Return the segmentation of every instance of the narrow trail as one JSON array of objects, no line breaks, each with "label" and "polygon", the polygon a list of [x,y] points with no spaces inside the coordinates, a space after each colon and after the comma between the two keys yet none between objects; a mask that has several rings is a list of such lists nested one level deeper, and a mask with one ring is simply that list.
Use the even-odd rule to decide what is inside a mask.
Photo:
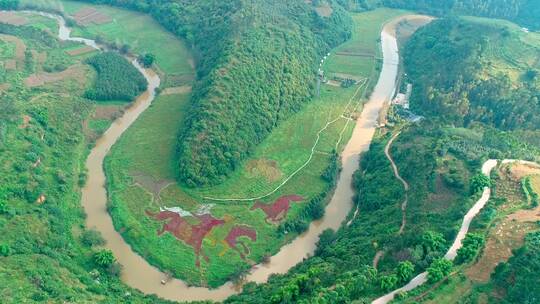
[{"label": "narrow trail", "polygon": [[351,119],[345,115],[350,112],[357,108],[362,100],[360,98],[357,103],[350,111],[349,108],[355,99],[358,95],[362,88],[364,88],[363,95],[366,91],[368,86],[367,85],[369,82],[367,78],[364,78],[359,86],[345,107],[343,112],[338,115],[335,119],[329,121],[317,132],[316,139],[313,145],[309,156],[307,160],[297,169],[292,173],[275,188],[269,192],[260,196],[244,198],[225,198],[209,197],[203,196],[203,199],[214,201],[252,201],[261,199],[270,196],[276,192],[286,184],[297,174],[302,170],[310,163],[313,158],[314,154],[317,153],[316,148],[320,140],[322,133],[331,125],[342,119],[346,119],[346,123],[341,131],[338,139],[336,143],[336,152],[341,142],[343,134],[345,131]]},{"label": "narrow trail", "polygon": [[373,268],[377,269],[378,265],[378,264],[380,260],[384,255],[385,251],[381,250],[379,250],[374,257],[372,264]]},{"label": "narrow trail", "polygon": [[403,184],[405,192],[405,198],[401,205],[402,217],[402,222],[399,230],[398,235],[402,234],[405,228],[406,224],[406,211],[408,202],[408,198],[409,184],[404,180],[400,174],[397,166],[391,155],[390,150],[392,145],[395,140],[401,133],[399,130],[396,134],[394,134],[387,144],[384,151],[387,158],[390,161],[395,177]]},{"label": "narrow trail", "polygon": [[[400,228],[398,232],[398,236],[402,234],[405,228],[406,224],[406,210],[408,202],[408,196],[409,184],[404,180],[400,174],[397,166],[390,153],[391,147],[394,142],[401,133],[401,131],[399,131],[393,135],[385,147],[384,151],[385,155],[390,162],[395,176],[403,185],[405,192],[405,196],[404,200],[401,205],[402,216],[402,220]],[[377,269],[379,261],[384,256],[385,250],[379,250],[374,257],[373,262],[373,268]],[[349,225],[352,220],[347,224]]]}]

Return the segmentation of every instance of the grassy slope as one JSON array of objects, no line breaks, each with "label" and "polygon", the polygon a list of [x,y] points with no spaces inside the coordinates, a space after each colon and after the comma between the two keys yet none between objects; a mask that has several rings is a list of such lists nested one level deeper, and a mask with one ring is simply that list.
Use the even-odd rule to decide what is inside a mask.
[{"label": "grassy slope", "polygon": [[[151,262],[174,272],[177,276],[196,284],[220,285],[229,277],[247,266],[233,251],[227,251],[224,256],[218,256],[224,247],[221,243],[214,245],[210,239],[222,240],[228,229],[216,228],[203,244],[203,250],[210,256],[211,264],[202,261],[201,273],[194,267],[194,255],[192,249],[169,235],[158,238],[155,232],[159,225],[149,220],[142,212],[152,206],[149,195],[140,187],[132,186],[132,174],[141,172],[157,181],[175,181],[174,138],[184,112],[186,101],[161,96],[152,108],[130,129],[113,150],[107,161],[106,168],[109,175],[114,209],[113,214],[117,228],[127,227],[124,237]],[[303,110],[278,126],[272,133],[256,150],[251,159],[227,181],[217,187],[185,190],[174,183],[161,192],[162,204],[168,206],[179,206],[193,212],[201,202],[201,196],[240,197],[263,194],[271,190],[306,161],[318,131],[325,125],[328,117],[338,117],[358,87],[345,89],[323,85],[320,98],[306,105]],[[269,201],[286,194],[297,194],[310,198],[324,190],[326,186],[320,175],[329,163],[330,157],[327,153],[331,152],[346,121],[342,119],[324,131],[316,150],[325,153],[316,153],[311,163],[279,191],[264,201]],[[258,242],[248,245],[251,249],[250,259],[260,261],[262,257],[276,251],[286,240],[276,235],[275,226],[266,224],[262,212],[249,212],[250,203],[211,202],[217,204],[212,210],[213,215],[220,218],[226,215],[233,216],[232,224],[246,224],[258,230]],[[378,54],[377,42],[382,23],[403,12],[392,10],[378,10],[355,16],[357,27],[353,39],[337,49],[362,49]],[[370,86],[376,81],[375,58],[349,57],[347,61],[331,55],[324,68],[328,72],[346,72],[370,79]],[[270,181],[261,173],[265,168],[247,169],[253,160],[274,160],[282,174],[278,180]],[[304,204],[294,204],[289,216],[294,217]],[[348,125],[341,148],[351,134],[352,124]],[[356,66],[358,70],[346,70],[350,66]],[[146,134],[161,134],[158,136],[146,136]],[[149,150],[158,152],[149,154]],[[131,149],[135,145],[140,148]]]}]

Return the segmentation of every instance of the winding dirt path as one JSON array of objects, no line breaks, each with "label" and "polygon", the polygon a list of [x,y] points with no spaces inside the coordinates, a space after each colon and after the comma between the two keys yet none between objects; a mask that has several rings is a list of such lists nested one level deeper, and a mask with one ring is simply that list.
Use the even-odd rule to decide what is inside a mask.
[{"label": "winding dirt path", "polygon": [[401,205],[402,217],[402,222],[398,234],[401,235],[405,229],[406,223],[406,212],[408,201],[408,197],[409,185],[402,177],[399,172],[399,170],[395,162],[392,157],[390,152],[392,144],[401,133],[401,131],[395,133],[388,142],[385,148],[384,152],[387,158],[390,162],[395,176],[403,185],[405,192],[405,196],[404,200]]}]

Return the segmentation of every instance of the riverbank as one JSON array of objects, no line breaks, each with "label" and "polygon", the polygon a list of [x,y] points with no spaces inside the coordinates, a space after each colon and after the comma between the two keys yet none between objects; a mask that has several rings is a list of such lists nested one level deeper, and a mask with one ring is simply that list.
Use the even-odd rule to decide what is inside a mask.
[{"label": "riverbank", "polygon": [[[168,114],[164,107],[173,101],[161,102],[159,97],[153,107],[130,128],[113,148],[105,164],[111,196],[111,211],[117,230],[122,231],[124,239],[152,265],[157,265],[164,271],[193,285],[217,287],[230,280],[238,279],[239,274],[247,274],[252,266],[278,252],[281,246],[295,239],[298,233],[281,229],[281,222],[303,222],[308,229],[309,221],[303,218],[303,211],[311,200],[325,193],[329,183],[320,177],[333,161],[333,151],[341,133],[343,137],[338,149],[342,150],[354,127],[353,119],[341,118],[322,132],[311,162],[273,195],[260,201],[266,204],[278,201],[280,197],[293,194],[304,197],[303,201],[291,203],[285,220],[274,222],[266,221],[267,213],[257,210],[250,210],[254,202],[232,202],[206,201],[199,199],[175,183],[174,140],[176,134],[172,126],[181,124],[184,116],[182,101],[173,106],[178,112]],[[226,196],[258,195],[280,183],[292,172],[296,170],[308,159],[317,133],[326,123],[344,112],[346,105],[350,103],[348,117],[357,118],[364,100],[362,96],[365,88],[361,83],[348,89],[327,85],[321,86],[321,97],[312,101],[290,119],[283,122],[255,152],[244,168],[239,168],[238,176],[212,189],[212,193],[224,195],[221,189],[226,189]],[[178,207],[197,216],[198,209],[204,206],[211,206],[211,215],[218,220],[224,220],[225,224],[214,227],[203,239],[199,267],[195,265],[197,256],[192,246],[168,232],[159,237],[156,231],[161,229],[164,223],[149,218],[145,211],[157,212],[162,208]],[[389,10],[382,10],[359,15],[357,19],[359,31],[352,40],[339,48],[347,49],[364,47],[376,50],[382,23],[404,12]],[[332,55],[327,59],[323,68],[330,73],[341,69],[347,64],[341,60],[346,57],[356,64],[362,63],[363,68],[355,73],[366,76],[378,75],[376,59],[356,56]],[[247,238],[242,241],[249,251],[244,260],[238,252],[222,240],[238,225],[257,232],[256,242]],[[304,255],[301,251],[296,261],[301,261]],[[155,152],[150,155],[144,152],[150,149]],[[210,189],[194,189],[203,193]],[[336,219],[335,226],[339,226],[340,219]],[[141,149],[131,149],[135,144]],[[151,136],[158,133],[162,136]]]}]

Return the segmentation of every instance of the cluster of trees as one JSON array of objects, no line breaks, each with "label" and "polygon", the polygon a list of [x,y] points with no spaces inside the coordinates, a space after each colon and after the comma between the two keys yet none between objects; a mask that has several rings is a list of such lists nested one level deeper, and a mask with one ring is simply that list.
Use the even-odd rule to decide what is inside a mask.
[{"label": "cluster of trees", "polygon": [[[366,153],[362,156],[360,165],[365,171],[356,171],[354,178],[354,187],[357,192],[356,203],[362,210],[376,210],[391,205],[396,204],[403,199],[404,191],[403,185],[395,177],[389,161],[384,154],[378,153]],[[383,141],[374,141],[370,149],[377,151],[382,151],[386,143]]]},{"label": "cluster of trees", "polygon": [[181,130],[178,142],[179,179],[188,186],[194,186],[219,183],[239,165],[279,122],[301,108],[312,96],[317,64],[322,56],[332,48],[350,37],[352,20],[345,10],[331,1],[333,12],[330,17],[320,17],[311,5],[302,0],[284,1],[215,1],[202,1],[96,0],[86,0],[88,2],[118,5],[147,12],[168,29],[185,39],[197,52],[197,80],[192,97],[192,105],[186,124]]},{"label": "cluster of trees", "polygon": [[491,181],[489,177],[482,173],[475,174],[477,175],[472,176],[470,183],[470,190],[472,194],[474,194],[479,193],[483,191],[485,187],[490,187],[491,185]]},{"label": "cluster of trees", "polygon": [[384,291],[390,291],[394,289],[399,285],[403,285],[407,283],[412,277],[415,272],[414,265],[409,261],[401,261],[398,265],[394,273],[386,275],[380,277],[380,289]]},{"label": "cluster of trees", "polygon": [[155,55],[154,55],[150,53],[147,53],[140,56],[139,56],[138,60],[145,68],[149,68],[154,64],[155,60]]},{"label": "cluster of trees", "polygon": [[[540,96],[535,82],[513,82],[507,73],[493,74],[489,62],[491,55],[488,51],[492,40],[502,45],[514,34],[504,28],[452,18],[435,21],[422,29],[410,39],[404,51],[404,59],[407,71],[415,86],[412,97],[412,109],[427,115],[436,116],[448,123],[467,126],[474,122],[481,122],[503,130],[526,129],[540,129]],[[440,64],[445,62],[459,62],[459,64]]]},{"label": "cluster of trees", "polygon": [[479,252],[483,247],[485,243],[485,238],[483,235],[475,233],[468,233],[462,242],[462,246],[457,252],[456,260],[455,261],[457,264],[466,263],[471,261],[477,256]]},{"label": "cluster of trees", "polygon": [[85,96],[90,99],[97,100],[120,100],[131,101],[135,99],[139,94],[147,89],[147,82],[143,75],[126,59],[117,53],[113,52],[102,52],[86,60],[86,63],[92,66],[97,72],[97,77],[92,87],[86,91]]},{"label": "cluster of trees", "polygon": [[307,230],[310,224],[313,220],[317,220],[321,218],[324,214],[325,200],[331,187],[329,186],[325,191],[311,198],[309,202],[304,206],[297,216],[288,218],[278,226],[278,232],[282,234],[291,233],[289,232],[297,233],[301,233]]}]

